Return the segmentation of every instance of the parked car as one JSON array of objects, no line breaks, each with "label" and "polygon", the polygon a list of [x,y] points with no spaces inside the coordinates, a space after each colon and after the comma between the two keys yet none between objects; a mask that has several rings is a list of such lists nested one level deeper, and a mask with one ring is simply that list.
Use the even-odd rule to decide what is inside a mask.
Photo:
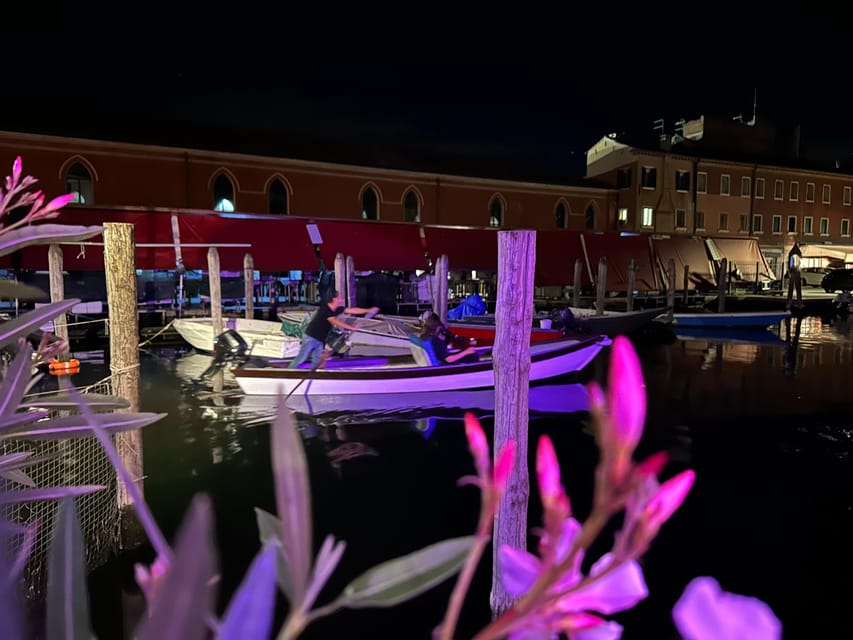
[{"label": "parked car", "polygon": [[801,269],[801,282],[803,286],[812,286],[817,287],[821,286],[822,279],[833,270],[826,267],[809,267]]},{"label": "parked car", "polygon": [[853,290],[853,269],[833,269],[822,278],[821,282],[821,286],[828,294],[840,290]]}]

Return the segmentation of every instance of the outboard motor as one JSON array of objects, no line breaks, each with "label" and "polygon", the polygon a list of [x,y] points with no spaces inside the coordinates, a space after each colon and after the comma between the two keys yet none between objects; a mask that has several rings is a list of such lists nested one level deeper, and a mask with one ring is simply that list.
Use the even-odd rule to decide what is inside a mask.
[{"label": "outboard motor", "polygon": [[243,337],[238,333],[232,329],[228,329],[216,338],[213,350],[213,361],[206,371],[199,378],[203,380],[217,370],[231,364],[241,364],[248,359],[248,345]]}]

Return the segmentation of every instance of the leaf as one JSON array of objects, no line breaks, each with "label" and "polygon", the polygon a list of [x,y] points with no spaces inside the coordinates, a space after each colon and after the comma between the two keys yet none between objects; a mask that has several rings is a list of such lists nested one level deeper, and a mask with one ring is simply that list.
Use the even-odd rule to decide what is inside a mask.
[{"label": "leaf", "polygon": [[47,620],[47,638],[88,639],[92,637],[89,617],[88,593],[84,543],[74,497],[65,497],[58,508],[55,524],[53,541],[49,550],[48,563],[48,585],[46,598]]},{"label": "leaf", "polygon": [[203,495],[196,495],[180,529],[174,555],[162,583],[149,606],[149,614],[143,621],[136,637],[140,640],[202,640],[208,636],[207,621],[212,614],[212,608],[215,597],[215,588],[210,585],[215,575],[215,553],[212,535],[212,508],[209,498]]},{"label": "leaf", "polygon": [[56,243],[81,241],[103,233],[102,226],[88,226],[53,224],[37,224],[18,228],[3,234],[0,238],[0,256],[6,255],[27,246],[39,244],[52,244]]},{"label": "leaf", "polygon": [[17,413],[6,416],[0,416],[0,438],[3,437],[2,432],[18,428],[48,417],[48,412],[44,411],[26,411],[28,412]]},{"label": "leaf", "polygon": [[8,368],[0,386],[0,415],[9,415],[16,412],[32,377],[32,348],[28,342],[25,342]]},{"label": "leaf", "polygon": [[230,602],[219,630],[218,637],[222,640],[240,640],[246,638],[269,638],[275,607],[276,558],[280,557],[278,543],[273,540],[265,544],[253,561],[242,583]]},{"label": "leaf", "polygon": [[390,607],[413,598],[457,573],[461,568],[475,540],[474,535],[442,541],[407,555],[388,561],[370,569],[354,580],[347,586],[339,599],[342,605],[351,608],[378,607]]},{"label": "leaf", "polygon": [[51,487],[32,489],[24,489],[11,491],[7,491],[0,493],[0,505],[15,504],[28,502],[81,496],[105,489],[107,487],[100,485],[80,485],[78,486],[69,486]]},{"label": "leaf", "polygon": [[26,473],[19,469],[12,469],[10,470],[0,470],[0,476],[10,481],[27,486],[35,487],[36,483]]},{"label": "leaf", "polygon": [[[19,408],[23,409],[36,408],[43,408],[53,410],[72,410],[79,409],[79,403],[67,392],[60,392],[20,404]],[[122,397],[111,395],[90,393],[82,394],[83,400],[93,411],[123,410],[130,407],[129,401]]]},{"label": "leaf", "polygon": [[346,547],[346,543],[342,541],[336,543],[333,535],[328,535],[325,539],[323,544],[315,560],[311,578],[304,603],[305,609],[310,609],[313,605],[320,592],[337,566],[343,554]]},{"label": "leaf", "polygon": [[51,303],[33,310],[0,324],[0,347],[13,343],[17,338],[25,336],[49,321],[64,313],[80,302],[80,299],[73,298]]},{"label": "leaf", "polygon": [[[81,437],[94,437],[95,433],[85,415],[72,415],[41,421],[27,427],[20,427],[7,430],[0,430],[0,438],[29,439]],[[110,434],[139,429],[162,419],[166,414],[144,413],[128,413],[126,414],[105,414],[100,421],[100,427]]]},{"label": "leaf", "polygon": [[[280,544],[279,534],[281,530],[281,523],[279,519],[273,515],[259,508],[255,508],[256,516],[259,532],[260,540],[263,545],[272,540]],[[280,548],[277,560],[277,579],[279,587],[286,597],[289,602],[293,603],[293,587],[292,580],[288,566],[285,561],[283,553]]]},{"label": "leaf", "polygon": [[17,299],[23,301],[31,301],[48,299],[48,294],[34,286],[10,280],[2,279],[0,282],[0,298],[11,300]]},{"label": "leaf", "polygon": [[286,403],[280,399],[277,414],[271,429],[272,463],[278,516],[281,522],[280,539],[285,559],[289,569],[293,592],[292,606],[297,606],[302,602],[306,593],[311,565],[312,542],[310,496],[310,489],[307,472],[307,464],[302,441],[294,425],[292,417]]},{"label": "leaf", "polygon": [[13,548],[10,537],[14,535],[18,535],[17,526],[0,519],[0,578],[0,619],[3,629],[3,636],[16,639],[25,637],[22,621],[24,617],[25,610],[19,589],[20,581],[15,579],[10,579],[13,568],[13,563],[8,551]]}]

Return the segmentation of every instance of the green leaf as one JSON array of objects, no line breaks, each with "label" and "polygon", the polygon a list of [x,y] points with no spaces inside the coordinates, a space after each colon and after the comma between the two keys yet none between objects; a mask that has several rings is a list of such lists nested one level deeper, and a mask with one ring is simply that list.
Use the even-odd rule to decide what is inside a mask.
[{"label": "green leaf", "polygon": [[81,241],[92,237],[101,234],[104,229],[100,226],[88,226],[53,224],[38,224],[18,228],[0,236],[0,256],[6,255],[27,246],[39,244],[52,244],[56,243]]},{"label": "green leaf", "polygon": [[[279,519],[273,515],[259,508],[255,508],[257,522],[261,544],[264,545],[271,541],[278,542],[280,546],[279,534],[281,530],[281,523]],[[289,602],[293,603],[293,590],[292,581],[288,567],[284,559],[283,553],[280,550],[277,554],[277,567],[276,574],[279,587],[287,598]]]},{"label": "green leaf", "polygon": [[8,368],[0,386],[0,415],[7,415],[15,413],[32,377],[32,347],[26,341]]},{"label": "green leaf", "polygon": [[406,601],[424,592],[454,575],[461,569],[475,541],[474,535],[442,541],[407,555],[383,563],[369,570],[351,582],[345,589],[339,600],[342,605],[351,608],[380,607],[390,607]]},{"label": "green leaf", "polygon": [[275,610],[275,562],[280,556],[277,542],[271,541],[263,546],[253,561],[246,576],[229,604],[218,633],[219,640],[238,640],[254,638],[264,639],[269,637]]},{"label": "green leaf", "polygon": [[[40,408],[54,410],[79,410],[79,403],[68,392],[60,392],[19,404],[20,409]],[[87,393],[82,395],[82,400],[94,411],[106,411],[126,409],[130,407],[129,401],[118,396],[102,394]]]},{"label": "green leaf", "polygon": [[0,416],[0,438],[2,438],[2,432],[21,427],[46,418],[49,414],[45,411],[26,411],[28,412],[17,413],[5,416]]},{"label": "green leaf", "polygon": [[59,506],[56,517],[53,541],[49,550],[48,565],[48,586],[46,599],[47,617],[47,637],[75,640],[89,640],[92,636],[89,618],[88,589],[86,580],[85,549],[83,538],[74,498],[68,497],[63,499]]},{"label": "green leaf", "polygon": [[23,471],[19,469],[11,469],[9,470],[0,470],[0,476],[10,481],[30,487],[35,487],[36,485],[35,481],[31,478]]},{"label": "green leaf", "polygon": [[0,298],[11,300],[17,299],[24,301],[31,301],[48,299],[48,295],[40,289],[34,286],[10,280],[0,279]]},{"label": "green leaf", "polygon": [[80,299],[73,298],[49,304],[33,310],[0,324],[0,347],[14,343],[16,339],[27,335],[49,321],[64,313],[80,302]]},{"label": "green leaf", "polygon": [[[21,439],[42,439],[80,437],[94,437],[95,433],[85,415],[73,415],[41,421],[33,425],[0,431],[0,439],[8,438]],[[100,427],[110,434],[139,429],[162,419],[166,414],[144,413],[128,413],[126,414],[105,414],[100,421]]]}]

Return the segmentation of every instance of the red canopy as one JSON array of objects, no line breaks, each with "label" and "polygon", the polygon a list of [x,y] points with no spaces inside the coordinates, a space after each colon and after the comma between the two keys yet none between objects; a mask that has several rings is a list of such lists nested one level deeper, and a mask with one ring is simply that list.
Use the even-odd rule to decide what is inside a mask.
[{"label": "red canopy", "polygon": [[597,280],[599,260],[603,257],[607,259],[607,277],[606,290],[611,291],[626,291],[628,267],[633,258],[638,269],[635,274],[635,286],[637,291],[656,291],[660,289],[655,274],[649,235],[621,235],[617,233],[583,233],[582,236],[590,279]]},{"label": "red canopy", "polygon": [[[352,256],[354,265],[357,270],[406,270],[427,269],[427,263],[424,248],[417,224],[385,223],[373,221],[350,221],[316,220],[311,222],[316,225],[321,237],[320,252],[326,267],[332,270],[337,253],[341,253],[345,256]],[[305,240],[310,242],[307,230],[302,230]]]},{"label": "red canopy", "polygon": [[689,275],[688,288],[706,290],[714,287],[716,280],[715,270],[711,266],[711,262],[708,257],[704,238],[681,236],[675,236],[668,238],[654,238],[652,243],[663,283],[667,277],[668,261],[673,258],[675,265],[676,289],[682,290],[684,286],[683,280],[684,266],[689,267]]},{"label": "red canopy", "polygon": [[497,270],[498,264],[498,252],[497,229],[464,228],[458,227],[424,226],[426,249],[433,262],[442,255],[448,255],[448,269],[453,270]]},{"label": "red canopy", "polygon": [[[554,286],[573,285],[574,275],[574,264],[577,259],[584,259],[583,248],[581,244],[579,232],[566,230],[537,231],[536,242],[536,261],[534,282],[538,286]],[[582,269],[581,283],[585,284],[590,282],[585,269]]]}]

